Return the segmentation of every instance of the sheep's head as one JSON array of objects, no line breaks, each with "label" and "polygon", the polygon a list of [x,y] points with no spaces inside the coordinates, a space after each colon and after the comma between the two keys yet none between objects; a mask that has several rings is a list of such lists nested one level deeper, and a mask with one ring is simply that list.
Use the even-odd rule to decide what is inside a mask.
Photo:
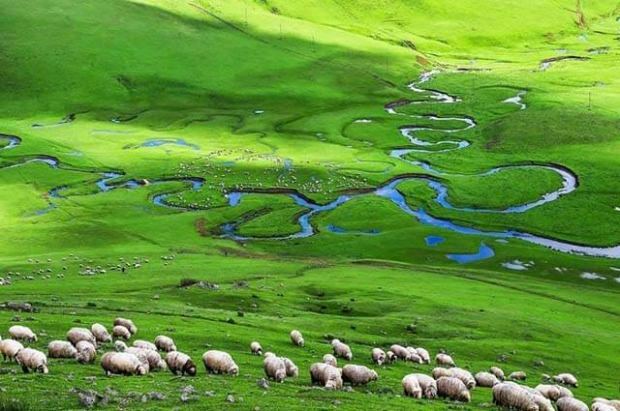
[{"label": "sheep's head", "polygon": [[376,371],[372,370],[371,371],[371,375],[370,380],[372,381],[376,381],[378,378],[378,373]]},{"label": "sheep's head", "polygon": [[[277,369],[275,373],[274,378],[276,382],[283,382],[286,377],[286,371],[283,369]],[[233,368],[232,368],[230,369],[229,370],[229,374],[233,374]]]},{"label": "sheep's head", "polygon": [[186,373],[191,376],[195,376],[197,371],[195,364],[190,360],[186,363],[186,364],[184,368]]},{"label": "sheep's head", "polygon": [[345,359],[349,361],[352,360],[352,354],[351,352],[347,352],[344,357],[345,357]]},{"label": "sheep's head", "polygon": [[426,387],[424,394],[427,399],[435,399],[437,396],[437,387],[432,384]]},{"label": "sheep's head", "polygon": [[147,371],[144,365],[138,365],[136,368],[136,374],[139,375],[146,375],[147,373]]},{"label": "sheep's head", "polygon": [[[235,364],[229,368],[228,373],[231,375],[237,376],[239,373],[239,367]],[[286,373],[284,370],[284,374],[286,375]],[[279,369],[278,371],[280,371]]]},{"label": "sheep's head", "polygon": [[458,400],[464,402],[470,402],[471,400],[471,396],[469,391],[461,391],[458,396]]},{"label": "sheep's head", "polygon": [[44,364],[38,367],[38,371],[44,374],[48,374],[49,372],[49,370],[46,364]]},{"label": "sheep's head", "polygon": [[167,365],[165,361],[162,359],[160,360],[159,360],[157,364],[157,368],[160,370],[165,370],[167,369]]}]

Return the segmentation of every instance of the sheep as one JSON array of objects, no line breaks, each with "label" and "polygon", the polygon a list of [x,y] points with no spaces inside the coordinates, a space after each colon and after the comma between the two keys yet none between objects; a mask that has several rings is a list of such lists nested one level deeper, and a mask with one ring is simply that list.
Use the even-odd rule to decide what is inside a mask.
[{"label": "sheep", "polygon": [[589,411],[589,407],[583,402],[579,400],[572,397],[562,397],[556,402],[557,410],[560,411]]},{"label": "sheep", "polygon": [[322,363],[315,363],[311,365],[310,371],[311,379],[313,384],[317,383],[323,386],[328,389],[342,389],[343,384],[341,370],[328,364]]},{"label": "sheep", "polygon": [[476,386],[476,382],[474,378],[470,372],[466,370],[459,368],[450,368],[448,369],[440,367],[436,367],[432,372],[432,375],[436,380],[442,377],[452,377],[456,378],[460,380],[465,384],[468,389],[472,389]]},{"label": "sheep", "polygon": [[442,377],[451,377],[452,375],[450,369],[445,368],[441,367],[437,367],[432,370],[432,377],[436,380]]},{"label": "sheep", "polygon": [[442,377],[437,380],[437,394],[439,397],[452,399],[453,400],[463,402],[470,402],[471,398],[470,394],[467,388],[464,383],[460,380],[456,378],[452,377]]},{"label": "sheep", "polygon": [[373,362],[374,363],[380,366],[384,364],[386,360],[386,354],[382,349],[378,348],[373,348],[371,352],[371,358]]},{"label": "sheep", "polygon": [[47,364],[47,358],[43,352],[30,348],[24,348],[17,353],[16,358],[17,363],[21,366],[24,373],[27,373],[31,370],[35,372],[39,372],[44,374],[48,374],[49,370]]},{"label": "sheep", "polygon": [[389,350],[386,353],[386,362],[388,363],[392,363],[396,361],[397,360],[397,356],[396,355],[393,351]]},{"label": "sheep", "polygon": [[132,343],[134,347],[141,348],[149,350],[156,351],[158,350],[156,345],[150,342],[142,340],[136,340]]},{"label": "sheep", "polygon": [[38,340],[37,336],[30,328],[23,326],[15,325],[9,328],[9,333],[12,339],[20,341],[32,342],[36,342]]},{"label": "sheep", "polygon": [[406,349],[409,353],[409,361],[411,361],[417,363],[422,364],[423,362],[422,358],[419,356],[417,351],[416,348],[412,347],[406,347]]},{"label": "sheep", "polygon": [[236,376],[239,372],[239,368],[232,358],[228,353],[221,351],[213,350],[209,350],[202,355],[203,362],[208,373],[223,374],[227,374]]},{"label": "sheep", "polygon": [[151,371],[165,370],[167,367],[166,362],[162,358],[158,351],[156,351],[139,347],[130,347],[125,351],[135,355],[144,363],[145,361],[148,366],[148,370]]},{"label": "sheep", "polygon": [[330,365],[334,367],[337,367],[337,361],[336,357],[331,354],[325,354],[322,358],[323,363]]},{"label": "sheep", "polygon": [[16,356],[20,350],[24,349],[24,346],[20,342],[10,339],[0,340],[0,351],[3,355],[4,361],[14,361]]},{"label": "sheep", "polygon": [[114,343],[115,350],[118,352],[123,352],[128,349],[127,345],[124,342],[120,340],[116,340]]},{"label": "sheep", "polygon": [[116,325],[115,327],[114,325],[112,332],[114,337],[117,338],[121,338],[125,340],[129,340],[131,338],[131,334],[129,330],[125,327],[120,325]]},{"label": "sheep", "polygon": [[[620,411],[620,400],[609,400],[605,398],[599,397],[597,397],[593,399],[593,403],[600,403],[614,407],[617,411]],[[562,388],[564,387],[559,387]],[[571,395],[572,397],[572,392]]]},{"label": "sheep", "polygon": [[92,363],[95,361],[97,353],[96,348],[91,342],[84,340],[80,340],[76,345],[77,353],[77,357],[78,362],[83,363]]},{"label": "sheep", "polygon": [[519,386],[525,390],[531,395],[534,402],[538,407],[540,411],[555,411],[555,410],[550,400],[543,395],[535,389],[527,386]]},{"label": "sheep", "polygon": [[300,347],[304,347],[305,342],[303,337],[300,331],[296,330],[292,330],[290,333],[290,338],[293,344]]},{"label": "sheep", "polygon": [[133,347],[129,347],[123,352],[136,356],[144,368],[146,373],[149,373],[151,370],[147,355],[147,350],[131,346]]},{"label": "sheep", "polygon": [[500,383],[500,381],[494,374],[487,372],[477,372],[474,377],[477,385],[481,387],[487,387],[491,388],[495,385]]},{"label": "sheep", "polygon": [[122,326],[124,327],[133,335],[137,333],[137,328],[133,322],[132,320],[119,317],[114,320],[113,326]]},{"label": "sheep", "polygon": [[93,335],[91,331],[85,328],[77,327],[73,327],[68,331],[66,336],[68,341],[75,346],[79,341],[87,341],[91,343],[96,347],[96,339],[94,335]]},{"label": "sheep", "polygon": [[262,355],[263,351],[262,347],[261,346],[259,342],[253,341],[252,343],[251,341],[250,347],[251,353],[254,355]]},{"label": "sheep", "polygon": [[394,344],[390,347],[390,351],[393,352],[396,357],[397,358],[406,361],[410,359],[410,352],[404,347],[398,344]]},{"label": "sheep", "polygon": [[169,337],[164,335],[159,335],[154,340],[156,348],[162,351],[166,352],[177,351],[177,348],[172,338]]},{"label": "sheep", "polygon": [[525,372],[523,371],[516,371],[509,374],[508,379],[510,380],[517,381],[522,381],[526,380],[527,376]]},{"label": "sheep", "polygon": [[422,363],[426,364],[430,364],[430,356],[429,352],[425,349],[421,347],[416,348],[417,355],[422,359]]},{"label": "sheep", "polygon": [[97,323],[91,325],[91,332],[94,336],[97,342],[100,343],[105,343],[112,342],[112,337],[107,330],[107,328],[101,324]]},{"label": "sheep", "polygon": [[555,385],[547,384],[540,384],[535,387],[535,390],[545,397],[553,401],[557,401],[560,397],[561,396],[559,386]]},{"label": "sheep", "polygon": [[283,382],[286,377],[286,367],[284,362],[282,359],[275,356],[269,356],[264,358],[263,365],[264,371],[267,377],[276,381],[277,382]]},{"label": "sheep", "polygon": [[418,373],[410,374],[415,376],[424,396],[428,399],[432,399],[436,398],[437,394],[437,384],[435,380],[430,376],[423,374]]},{"label": "sheep", "polygon": [[554,375],[553,380],[557,383],[567,385],[575,387],[578,387],[578,382],[577,378],[573,375],[569,373],[560,373],[562,374]]},{"label": "sheep", "polygon": [[503,381],[504,381],[505,377],[504,371],[500,368],[496,366],[492,366],[489,371],[489,372],[497,377],[498,380]]},{"label": "sheep", "polygon": [[517,384],[511,383],[500,383],[495,385],[492,389],[493,403],[501,407],[505,407],[515,409],[521,411],[539,411],[539,407],[534,400],[533,396],[526,390]]},{"label": "sheep", "polygon": [[299,369],[298,368],[294,363],[293,361],[286,357],[281,357],[282,361],[284,361],[284,362],[286,369],[286,373],[287,377],[297,377],[299,373]]},{"label": "sheep", "polygon": [[66,341],[58,340],[53,340],[48,345],[48,354],[49,358],[70,358],[72,359],[77,358],[78,352],[74,346],[70,342]]},{"label": "sheep", "polygon": [[422,397],[422,389],[417,378],[414,374],[409,374],[402,379],[403,395],[419,399],[423,398]]},{"label": "sheep", "polygon": [[446,366],[450,366],[452,367],[457,366],[456,365],[451,356],[447,354],[443,353],[438,353],[435,358],[436,363],[437,365]]},{"label": "sheep", "polygon": [[177,351],[168,352],[165,358],[165,362],[170,370],[174,375],[178,375],[179,371],[183,375],[196,376],[196,366],[192,360],[189,356],[181,352]]},{"label": "sheep", "polygon": [[591,410],[594,411],[617,411],[617,410],[611,403],[607,403],[599,401],[595,401],[591,406]]},{"label": "sheep", "polygon": [[348,382],[352,385],[364,385],[369,383],[378,379],[378,374],[373,370],[361,365],[348,364],[343,367],[342,372],[342,378],[344,382]]},{"label": "sheep", "polygon": [[265,358],[268,357],[276,356],[275,353],[271,352],[265,352],[263,355]]},{"label": "sheep", "polygon": [[106,375],[118,374],[123,375],[146,375],[147,370],[137,357],[134,354],[122,352],[123,353],[115,352],[106,352],[101,359],[101,365]]},{"label": "sheep", "polygon": [[352,353],[350,347],[346,344],[343,343],[337,339],[333,339],[331,343],[333,350],[334,356],[338,357],[343,358],[349,361],[352,360]]}]

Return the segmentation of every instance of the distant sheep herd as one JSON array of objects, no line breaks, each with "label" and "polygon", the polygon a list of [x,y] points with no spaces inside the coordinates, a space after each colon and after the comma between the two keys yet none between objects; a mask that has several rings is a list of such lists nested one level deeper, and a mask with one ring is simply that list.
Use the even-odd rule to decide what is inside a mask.
[{"label": "distant sheep herd", "polygon": [[[163,335],[157,336],[153,342],[137,339],[131,347],[124,343],[139,331],[131,319],[115,318],[111,335],[103,324],[94,323],[90,329],[78,327],[71,328],[66,335],[66,340],[54,340],[49,343],[47,356],[42,351],[22,346],[26,343],[37,342],[37,335],[28,327],[16,325],[9,328],[10,339],[0,340],[0,351],[5,361],[14,361],[21,366],[24,373],[32,371],[47,374],[49,370],[47,358],[75,359],[80,363],[95,363],[98,344],[113,343],[115,351],[104,353],[101,357],[101,365],[106,375],[144,375],[150,372],[167,369],[176,375],[196,376],[197,368],[191,357],[179,351],[172,338]],[[434,357],[438,367],[433,369],[431,375],[412,373],[402,378],[402,392],[405,397],[433,399],[438,397],[463,402],[471,402],[471,392],[476,386],[492,388],[493,402],[498,406],[523,411],[554,411],[553,402],[559,411],[590,411],[586,403],[575,398],[567,386],[578,387],[578,381],[572,374],[562,373],[555,376],[543,376],[549,384],[540,384],[534,388],[517,383],[526,379],[526,374],[522,371],[511,372],[506,379],[503,370],[495,366],[472,375],[469,371],[457,367],[452,357],[445,353],[439,353]],[[312,383],[334,390],[342,389],[345,382],[354,385],[365,385],[379,378],[377,372],[363,365],[348,364],[338,369],[337,357],[351,362],[353,355],[351,348],[340,340],[334,338],[331,342],[333,353],[324,355],[322,361],[312,364],[309,371]],[[264,350],[259,342],[253,341],[250,345],[251,354],[263,357],[263,366],[266,377],[277,382],[299,376],[299,370],[292,360]],[[405,347],[394,343],[386,352],[380,348],[373,348],[370,354],[373,363],[379,366],[399,360],[423,364],[431,364],[431,357],[428,351],[421,347]],[[207,373],[238,376],[239,368],[229,353],[210,349],[202,355],[202,360]],[[620,400],[610,400],[603,398],[594,398],[591,407],[591,411],[620,411]],[[296,346],[303,347],[305,343],[302,333],[296,329],[290,332],[290,340]],[[165,353],[164,359],[160,353]]]}]

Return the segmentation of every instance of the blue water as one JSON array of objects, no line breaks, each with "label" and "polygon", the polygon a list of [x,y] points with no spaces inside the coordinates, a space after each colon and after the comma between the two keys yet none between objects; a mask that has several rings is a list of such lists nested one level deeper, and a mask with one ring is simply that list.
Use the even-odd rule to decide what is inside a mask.
[{"label": "blue water", "polygon": [[473,254],[449,254],[445,256],[450,259],[459,263],[460,264],[465,264],[479,261],[491,258],[495,255],[494,250],[490,247],[483,243],[481,243],[478,252]]},{"label": "blue water", "polygon": [[194,150],[200,150],[199,146],[195,144],[189,143],[185,140],[181,138],[174,138],[158,139],[152,138],[154,139],[149,139],[144,142],[139,146],[144,147],[159,147],[165,145],[176,145],[181,146],[188,147]]},{"label": "blue water", "polygon": [[433,247],[444,242],[445,240],[444,238],[440,236],[430,235],[424,238],[427,245],[428,246]]},{"label": "blue water", "polygon": [[348,230],[342,227],[330,224],[326,227],[329,232],[331,232],[337,234],[348,234],[371,235],[376,235],[380,234],[380,230],[375,228],[366,230]]}]

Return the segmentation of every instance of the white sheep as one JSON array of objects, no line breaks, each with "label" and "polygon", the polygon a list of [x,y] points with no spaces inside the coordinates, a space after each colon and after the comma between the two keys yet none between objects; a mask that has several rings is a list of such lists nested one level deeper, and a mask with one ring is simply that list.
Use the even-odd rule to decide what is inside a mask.
[{"label": "white sheep", "polygon": [[168,352],[165,358],[165,362],[170,370],[174,375],[178,375],[179,371],[183,375],[188,374],[186,375],[195,376],[197,371],[196,366],[192,360],[188,355],[178,351],[172,351]]},{"label": "white sheep", "polygon": [[328,389],[342,389],[343,385],[342,376],[341,370],[328,364],[322,363],[315,363],[311,365],[310,371],[311,379],[313,384],[317,383]]},{"label": "white sheep", "polygon": [[96,338],[89,329],[80,327],[73,327],[68,331],[66,336],[68,341],[75,346],[79,341],[87,341],[91,343],[96,347]]},{"label": "white sheep", "polygon": [[426,364],[430,364],[430,356],[429,352],[425,349],[421,347],[417,347],[416,350],[416,351],[418,355],[422,360],[422,362]]},{"label": "white sheep", "polygon": [[121,338],[125,340],[129,340],[131,337],[131,332],[125,327],[121,325],[117,325],[113,327],[112,332],[114,338]]},{"label": "white sheep", "polygon": [[30,348],[24,348],[17,353],[16,358],[17,363],[21,366],[24,373],[27,373],[31,370],[35,372],[39,372],[45,374],[49,372],[47,364],[47,358],[43,352]]},{"label": "white sheep", "polygon": [[303,347],[305,343],[304,339],[300,331],[296,330],[292,330],[290,333],[290,338],[293,344],[297,346]]},{"label": "white sheep", "polygon": [[322,358],[323,363],[328,364],[334,367],[337,367],[337,361],[336,357],[331,354],[325,354]]},{"label": "white sheep", "polygon": [[422,389],[417,378],[415,374],[410,374],[405,376],[402,380],[403,394],[405,396],[412,397],[418,399],[422,399]]},{"label": "white sheep", "polygon": [[495,385],[500,383],[500,380],[493,374],[489,372],[477,372],[474,377],[477,385],[481,387],[487,387],[491,388]]},{"label": "white sheep", "polygon": [[517,371],[510,373],[508,377],[509,380],[518,381],[522,381],[526,380],[527,376],[527,374],[523,371]]},{"label": "white sheep", "polygon": [[208,373],[238,375],[239,371],[239,368],[232,358],[228,353],[222,351],[214,350],[209,350],[202,355],[203,362]]},{"label": "white sheep", "polygon": [[130,353],[108,352],[103,355],[101,359],[101,365],[106,375],[118,374],[123,375],[144,375],[148,372],[145,367],[135,355]]},{"label": "white sheep", "polygon": [[252,343],[251,341],[250,347],[251,353],[254,355],[262,355],[263,351],[262,347],[259,342],[255,341],[253,341]]},{"label": "white sheep", "polygon": [[433,369],[431,373],[433,378],[436,380],[442,377],[452,377],[452,373],[449,368],[437,367]]},{"label": "white sheep", "polygon": [[166,370],[167,366],[166,362],[162,358],[158,351],[143,348],[139,347],[130,347],[125,351],[131,353],[137,356],[143,363],[146,362],[148,366],[148,370],[151,371]]},{"label": "white sheep", "polygon": [[93,323],[91,327],[91,333],[94,335],[97,342],[104,343],[112,342],[112,337],[109,333],[106,327],[101,324],[97,323]]},{"label": "white sheep", "polygon": [[334,356],[338,357],[343,358],[350,361],[352,358],[352,352],[350,348],[347,344],[343,343],[339,340],[338,339],[334,339],[331,343],[333,350]]},{"label": "white sheep", "polygon": [[406,361],[410,359],[410,352],[404,347],[398,344],[393,344],[390,348],[389,352],[390,351],[399,359],[404,360]]},{"label": "white sheep", "polygon": [[573,397],[562,397],[556,402],[557,410],[560,411],[589,411],[589,407],[583,402]]},{"label": "white sheep", "polygon": [[353,385],[364,385],[369,383],[378,379],[378,374],[373,370],[367,367],[360,365],[347,364],[343,367],[342,372],[342,376],[343,382],[347,382]]},{"label": "white sheep", "polygon": [[471,396],[466,386],[460,379],[452,377],[442,377],[437,380],[437,396],[443,398],[448,398],[456,401],[465,402],[471,402]]},{"label": "white sheep", "polygon": [[385,363],[386,359],[386,354],[382,349],[378,348],[373,348],[371,352],[371,358],[373,362],[374,363],[378,365],[382,365]]},{"label": "white sheep", "polygon": [[[610,400],[602,397],[597,397],[593,399],[593,403],[600,403],[612,406],[613,407],[618,411],[620,411],[620,400],[616,399],[614,399]],[[572,397],[572,392],[571,395]]]},{"label": "white sheep", "polygon": [[9,328],[9,333],[12,339],[21,341],[32,342],[36,342],[38,339],[36,334],[29,328],[25,326],[15,325]]},{"label": "white sheep", "polygon": [[429,376],[425,374],[418,373],[410,374],[415,376],[421,389],[424,396],[428,399],[433,399],[437,397],[437,385],[436,380]]},{"label": "white sheep", "polygon": [[397,356],[396,355],[393,351],[389,350],[386,353],[386,362],[388,363],[392,363],[396,361],[397,360]]},{"label": "white sheep", "polygon": [[438,379],[442,377],[453,377],[458,379],[462,381],[468,389],[472,389],[476,387],[476,382],[474,378],[470,372],[466,370],[457,367],[449,368],[435,367],[432,372],[433,378]]},{"label": "white sheep", "polygon": [[91,363],[95,361],[97,353],[96,348],[91,342],[84,340],[80,340],[76,345],[77,353],[77,357],[78,362],[83,363]]},{"label": "white sheep", "polygon": [[494,375],[501,381],[502,381],[505,379],[505,375],[503,370],[500,368],[496,366],[492,366],[489,371],[490,373]]},{"label": "white sheep", "polygon": [[423,359],[419,355],[416,348],[407,346],[406,349],[409,353],[409,361],[416,363],[421,364],[423,363]]},{"label": "white sheep", "polygon": [[55,340],[48,343],[48,354],[49,358],[69,358],[73,359],[77,357],[78,352],[76,348],[68,341]]},{"label": "white sheep", "polygon": [[14,361],[17,353],[25,347],[19,342],[15,340],[9,339],[5,339],[0,341],[0,351],[3,355],[4,361]]},{"label": "white sheep", "polygon": [[511,383],[501,383],[495,385],[492,389],[493,403],[499,406],[514,409],[520,411],[539,411],[539,407],[534,400],[533,396],[526,390],[517,384]]},{"label": "white sheep", "polygon": [[436,364],[444,366],[452,366],[452,367],[456,366],[455,362],[454,361],[450,355],[443,353],[438,353],[435,358]]},{"label": "white sheep", "polygon": [[298,377],[299,371],[298,367],[295,365],[293,361],[286,357],[281,357],[281,358],[284,362],[286,369],[286,373],[287,377]]},{"label": "white sheep", "polygon": [[553,401],[558,401],[556,400],[560,398],[560,387],[556,385],[546,384],[540,384],[535,387],[535,390],[545,397]]},{"label": "white sheep", "polygon": [[157,348],[158,349],[165,352],[177,351],[177,348],[172,338],[169,337],[164,335],[160,335],[156,337],[154,341]]},{"label": "white sheep", "polygon": [[268,356],[264,358],[263,365],[264,370],[265,374],[269,379],[273,379],[277,382],[283,382],[286,377],[286,367],[284,362],[282,359],[275,356]]},{"label": "white sheep", "polygon": [[560,373],[562,374],[555,375],[553,378],[556,383],[561,384],[567,385],[575,387],[578,387],[578,382],[577,378],[573,375],[569,373]]},{"label": "white sheep", "polygon": [[144,369],[148,374],[151,370],[147,354],[147,350],[142,349],[142,348],[135,347],[131,346],[133,347],[129,347],[123,352],[136,356],[144,368]]},{"label": "white sheep", "polygon": [[114,343],[114,347],[117,352],[122,352],[126,351],[128,347],[127,346],[124,342],[120,340],[116,340]]},{"label": "white sheep", "polygon": [[133,321],[129,319],[119,317],[114,320],[113,326],[122,326],[126,328],[131,334],[132,335],[136,334],[138,330]]},{"label": "white sheep", "polygon": [[134,347],[141,348],[149,350],[157,351],[158,349],[156,345],[150,342],[143,340],[136,340],[132,343]]}]

